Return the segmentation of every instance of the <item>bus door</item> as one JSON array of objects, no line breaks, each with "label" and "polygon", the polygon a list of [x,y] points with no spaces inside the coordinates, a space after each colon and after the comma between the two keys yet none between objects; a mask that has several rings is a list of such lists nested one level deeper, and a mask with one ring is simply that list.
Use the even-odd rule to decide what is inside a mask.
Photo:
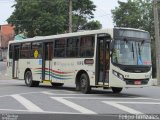
[{"label": "bus door", "polygon": [[98,47],[97,52],[97,59],[98,57],[97,64],[97,70],[98,72],[97,71],[96,84],[99,85],[108,85],[109,81],[109,62],[110,64],[109,59],[110,61],[109,56],[109,45],[110,41],[109,37],[105,37],[107,36],[103,37],[98,37],[97,40],[97,46],[98,44],[97,49]]},{"label": "bus door", "polygon": [[18,78],[19,77],[18,75],[19,73],[18,74],[19,68],[19,58],[20,54],[19,56],[20,51],[19,53],[20,49],[20,46],[18,45],[14,45],[13,59],[13,62],[12,75],[13,78]]},{"label": "bus door", "polygon": [[52,64],[53,50],[53,42],[46,42],[48,43],[44,43],[43,48],[43,54],[42,69],[42,80],[52,80]]}]

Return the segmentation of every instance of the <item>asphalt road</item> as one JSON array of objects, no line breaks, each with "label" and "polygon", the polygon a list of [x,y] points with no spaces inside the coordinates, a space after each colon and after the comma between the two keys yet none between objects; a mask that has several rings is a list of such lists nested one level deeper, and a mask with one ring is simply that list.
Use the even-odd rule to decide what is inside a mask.
[{"label": "asphalt road", "polygon": [[[18,119],[28,120],[32,119],[37,120],[54,120],[52,119],[59,120],[63,119],[66,120],[103,120],[111,119],[109,120],[120,119],[125,120],[127,117],[131,119],[138,117],[131,114],[137,115],[135,114],[150,114],[156,119],[160,119],[160,116],[155,115],[160,113],[160,87],[153,86],[147,88],[125,89],[119,94],[113,94],[111,90],[93,89],[91,94],[83,94],[74,90],[76,89],[72,85],[67,84],[62,87],[53,88],[50,84],[42,84],[38,87],[26,87],[23,80],[14,80],[8,79],[2,80],[5,75],[5,63],[0,63],[0,105],[0,114],[1,112],[0,118],[4,119],[7,118],[11,118],[17,120]],[[145,116],[137,116],[141,118]]]}]

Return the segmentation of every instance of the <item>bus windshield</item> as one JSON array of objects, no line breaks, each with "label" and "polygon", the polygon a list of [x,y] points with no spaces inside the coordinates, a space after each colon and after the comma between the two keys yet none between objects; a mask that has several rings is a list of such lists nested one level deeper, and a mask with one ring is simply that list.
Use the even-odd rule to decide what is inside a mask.
[{"label": "bus windshield", "polygon": [[131,40],[133,41],[129,40],[128,41],[120,40],[115,40],[114,49],[112,55],[112,62],[117,64],[126,65],[151,65],[151,50],[150,43],[148,42],[137,41]]}]

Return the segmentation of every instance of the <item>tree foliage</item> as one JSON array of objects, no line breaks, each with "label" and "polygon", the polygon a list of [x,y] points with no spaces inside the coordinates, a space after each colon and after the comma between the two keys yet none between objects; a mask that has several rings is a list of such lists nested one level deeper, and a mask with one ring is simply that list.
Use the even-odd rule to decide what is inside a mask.
[{"label": "tree foliage", "polygon": [[[153,5],[152,0],[129,0],[126,2],[127,3],[118,1],[119,6],[112,10],[113,20],[115,24],[115,26],[124,27],[129,27],[141,29],[148,31],[153,39],[152,40],[152,59],[153,75],[155,78],[156,68],[156,63],[155,58],[156,60],[155,53],[155,45],[154,36],[155,38],[154,29],[154,22],[153,9]],[[160,3],[158,3],[159,7],[159,14],[160,12]]]},{"label": "tree foliage", "polygon": [[[15,27],[16,34],[23,33],[27,33],[25,34],[29,37],[40,36],[57,34],[64,33],[68,31],[68,0],[15,0],[15,10],[12,14],[8,19],[7,22],[12,23]],[[73,16],[73,31],[77,31],[79,29],[89,21],[86,20],[93,18],[93,11],[94,11],[96,7],[91,0],[80,0],[82,1],[77,0],[73,0],[73,12],[72,10]]]},{"label": "tree foliage", "polygon": [[140,18],[140,12],[138,8],[137,10],[137,6],[136,3],[131,1],[132,0],[129,0],[127,3],[118,1],[119,5],[119,7],[116,7],[115,10],[112,10],[113,18],[114,23],[116,23],[116,26],[121,27],[132,27],[136,28],[139,27],[140,21],[141,23]]},{"label": "tree foliage", "polygon": [[128,27],[143,29],[149,31],[153,37],[153,14],[152,1],[150,0],[128,0],[128,2],[122,2],[118,1],[119,7],[117,7],[113,10],[112,11],[113,16],[113,20],[115,24],[115,26]]},{"label": "tree foliage", "polygon": [[102,26],[99,21],[91,21],[87,23],[80,29],[85,30],[94,30],[102,28]]}]

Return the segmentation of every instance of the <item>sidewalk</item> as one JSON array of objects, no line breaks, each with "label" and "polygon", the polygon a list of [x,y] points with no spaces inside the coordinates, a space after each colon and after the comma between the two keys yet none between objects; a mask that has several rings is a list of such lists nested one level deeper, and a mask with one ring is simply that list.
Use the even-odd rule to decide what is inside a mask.
[{"label": "sidewalk", "polygon": [[157,79],[155,78],[152,79],[152,84],[153,86],[157,86]]},{"label": "sidewalk", "polygon": [[7,75],[7,62],[5,58],[3,61],[0,61],[0,80],[6,80],[10,79]]},{"label": "sidewalk", "polygon": [[1,71],[0,74],[0,80],[8,80],[11,79],[7,76],[6,71]]}]

